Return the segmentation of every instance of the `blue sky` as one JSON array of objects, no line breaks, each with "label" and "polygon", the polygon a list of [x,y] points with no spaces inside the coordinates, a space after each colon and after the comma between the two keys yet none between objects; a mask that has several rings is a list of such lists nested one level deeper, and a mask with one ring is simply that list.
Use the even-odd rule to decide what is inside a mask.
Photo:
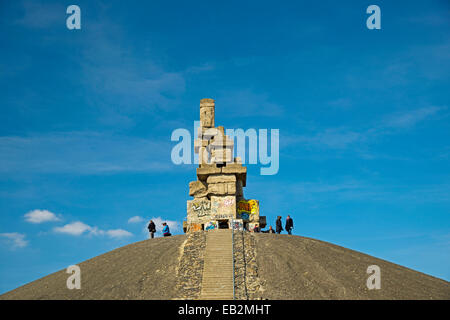
[{"label": "blue sky", "polygon": [[[272,224],[277,215],[294,217],[294,234],[317,238],[382,258],[450,281],[450,125],[449,68],[450,64],[449,5],[447,1],[288,1],[213,1],[0,1],[0,293],[118,247],[146,238],[145,221],[133,217],[170,221],[174,235],[182,232],[180,226],[185,215],[189,181],[195,180],[195,165],[175,166],[169,156],[175,143],[169,140],[173,130],[183,127],[193,131],[193,122],[198,119],[200,98],[216,99],[216,124],[231,128],[280,129],[280,167],[277,175],[260,176],[260,165],[249,165],[245,197],[260,200],[261,211]],[[76,3],[81,9],[81,30],[66,29],[66,7]],[[366,7],[376,3],[381,9],[381,30],[366,29]]]}]

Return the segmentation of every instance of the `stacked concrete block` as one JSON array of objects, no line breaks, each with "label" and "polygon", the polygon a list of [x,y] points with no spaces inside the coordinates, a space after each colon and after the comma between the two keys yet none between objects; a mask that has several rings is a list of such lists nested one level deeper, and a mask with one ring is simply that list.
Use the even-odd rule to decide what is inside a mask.
[{"label": "stacked concrete block", "polygon": [[200,102],[200,118],[201,126],[204,128],[213,128],[214,126],[215,115],[214,117],[215,110],[215,101],[212,99],[202,99]]},{"label": "stacked concrete block", "polygon": [[212,139],[208,147],[208,151],[210,152],[211,156],[211,162],[217,164],[232,163],[233,159],[233,152],[234,144],[232,140],[225,136],[223,132],[223,127],[222,130],[218,130],[219,134]]},{"label": "stacked concrete block", "polygon": [[186,232],[198,230],[201,226],[202,230],[223,227],[226,222],[231,228],[231,220],[237,219],[237,203],[245,198],[243,189],[246,185],[247,168],[243,166],[240,158],[233,158],[233,151],[234,145],[233,140],[226,136],[224,126],[215,127],[215,103],[213,99],[201,99],[200,104],[200,125],[197,138],[194,142],[194,151],[199,154],[199,166],[196,171],[198,180],[189,183],[189,195],[195,199],[187,201],[187,221],[183,225]]},{"label": "stacked concrete block", "polygon": [[196,180],[198,181],[193,181],[189,183],[189,195],[194,197],[195,198],[206,198],[208,193],[206,184],[201,181]]},{"label": "stacked concrete block", "polygon": [[208,186],[207,191],[209,195],[223,196],[228,195],[236,195],[236,176],[231,174],[225,175],[212,175],[208,176],[206,181]]}]

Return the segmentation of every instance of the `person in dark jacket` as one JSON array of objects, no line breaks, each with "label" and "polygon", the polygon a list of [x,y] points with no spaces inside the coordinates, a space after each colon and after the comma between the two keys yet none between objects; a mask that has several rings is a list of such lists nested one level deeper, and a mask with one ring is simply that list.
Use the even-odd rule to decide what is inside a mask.
[{"label": "person in dark jacket", "polygon": [[288,214],[286,221],[286,223],[285,228],[289,235],[293,234],[291,233],[293,228],[293,220]]},{"label": "person in dark jacket", "polygon": [[154,238],[154,234],[156,231],[156,227],[153,221],[151,219],[148,225],[148,228],[151,238]]},{"label": "person in dark jacket", "polygon": [[278,216],[276,222],[276,233],[278,234],[282,233],[280,232],[283,231],[282,225],[281,216]]}]

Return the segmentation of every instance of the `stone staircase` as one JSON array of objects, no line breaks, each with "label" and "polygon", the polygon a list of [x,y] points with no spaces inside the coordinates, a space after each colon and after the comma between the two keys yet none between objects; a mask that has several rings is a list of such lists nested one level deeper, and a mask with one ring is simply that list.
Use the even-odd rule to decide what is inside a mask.
[{"label": "stone staircase", "polygon": [[230,229],[217,229],[219,230],[208,231],[206,237],[206,247],[205,251],[201,293],[199,299],[202,300],[233,300],[233,269],[232,246],[232,234]]}]

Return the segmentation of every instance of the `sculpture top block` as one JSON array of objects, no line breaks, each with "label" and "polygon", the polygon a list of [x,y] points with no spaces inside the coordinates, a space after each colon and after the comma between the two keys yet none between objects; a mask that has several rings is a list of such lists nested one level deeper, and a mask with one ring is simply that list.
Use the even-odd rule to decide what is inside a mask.
[{"label": "sculpture top block", "polygon": [[205,98],[206,99],[201,99],[200,104],[200,117],[201,127],[204,128],[213,128],[215,124],[215,102],[213,99],[209,99]]}]

